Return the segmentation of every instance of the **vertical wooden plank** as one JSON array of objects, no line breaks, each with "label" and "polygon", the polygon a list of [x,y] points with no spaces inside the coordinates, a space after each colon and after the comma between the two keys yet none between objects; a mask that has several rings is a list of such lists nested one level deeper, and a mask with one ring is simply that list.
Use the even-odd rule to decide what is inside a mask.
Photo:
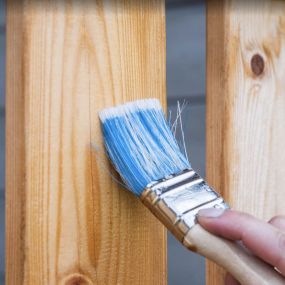
[{"label": "vertical wooden plank", "polygon": [[45,1],[27,0],[22,2],[10,0],[8,4],[7,21],[7,178],[6,235],[7,245],[6,284],[166,284],[166,237],[164,228],[133,196],[111,179],[109,164],[104,154],[97,112],[102,108],[138,98],[158,97],[165,106],[165,23],[164,4],[162,0],[120,1]]},{"label": "vertical wooden plank", "polygon": [[5,235],[6,251],[6,271],[5,275],[7,284],[23,284],[24,264],[24,240],[23,236],[24,216],[25,178],[25,165],[24,120],[25,122],[23,89],[24,87],[23,60],[22,56],[23,50],[23,44],[22,7],[21,3],[11,2],[6,19],[6,32],[7,36],[6,45],[6,105],[6,193],[5,197],[6,217],[6,231]]},{"label": "vertical wooden plank", "polygon": [[[248,212],[266,220],[278,213],[284,213],[285,154],[283,150],[285,138],[285,92],[283,87],[285,80],[285,1],[251,1],[225,0],[223,1],[208,1],[207,16],[207,179],[213,186],[223,194],[233,208]],[[211,263],[207,264],[207,284],[223,284],[224,271]]]}]

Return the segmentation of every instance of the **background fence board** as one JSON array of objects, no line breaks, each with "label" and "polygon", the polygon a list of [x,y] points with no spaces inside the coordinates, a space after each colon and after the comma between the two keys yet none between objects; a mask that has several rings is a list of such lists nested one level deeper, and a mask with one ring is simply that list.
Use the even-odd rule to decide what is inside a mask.
[{"label": "background fence board", "polygon": [[[226,0],[222,1],[208,1],[207,22],[207,157],[207,178],[210,184],[220,191],[233,208],[251,213],[267,221],[272,215],[284,213],[285,189],[285,154],[284,150],[285,130],[285,92],[283,87],[285,80],[285,1],[250,1]],[[208,263],[207,272],[207,284],[223,284],[223,271],[212,263]]]}]

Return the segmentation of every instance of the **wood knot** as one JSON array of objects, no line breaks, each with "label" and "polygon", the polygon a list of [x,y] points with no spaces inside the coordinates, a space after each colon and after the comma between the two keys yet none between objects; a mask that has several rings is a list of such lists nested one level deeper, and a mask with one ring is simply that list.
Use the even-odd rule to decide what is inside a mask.
[{"label": "wood knot", "polygon": [[78,273],[74,273],[67,276],[61,281],[61,285],[93,285],[93,283],[89,278],[84,275]]},{"label": "wood knot", "polygon": [[251,66],[252,72],[255,74],[253,75],[259,76],[263,73],[265,65],[263,57],[259,54],[255,54],[251,59]]}]

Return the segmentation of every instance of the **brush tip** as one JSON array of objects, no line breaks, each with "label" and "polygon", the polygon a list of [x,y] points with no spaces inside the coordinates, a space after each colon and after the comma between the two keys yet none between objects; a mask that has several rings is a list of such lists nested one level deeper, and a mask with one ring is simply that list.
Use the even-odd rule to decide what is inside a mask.
[{"label": "brush tip", "polygon": [[129,113],[133,113],[137,111],[140,111],[152,108],[157,109],[161,109],[162,111],[161,106],[159,100],[157,99],[151,98],[153,99],[143,99],[134,101],[108,108],[104,109],[103,110],[99,112],[99,117],[102,123],[103,123],[108,119],[116,117],[124,116]]},{"label": "brush tip", "polygon": [[148,184],[172,174],[178,173],[186,169],[190,168],[190,164],[180,150],[175,138],[172,133],[165,119],[161,105],[157,99],[149,99],[145,100],[139,100],[103,110],[98,114],[101,120],[105,146],[110,159],[129,189],[136,195],[139,196]]}]

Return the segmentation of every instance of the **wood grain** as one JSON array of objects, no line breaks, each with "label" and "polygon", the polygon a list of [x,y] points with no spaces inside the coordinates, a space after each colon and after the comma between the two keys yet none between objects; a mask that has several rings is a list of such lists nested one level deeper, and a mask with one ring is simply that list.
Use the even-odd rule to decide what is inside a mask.
[{"label": "wood grain", "polygon": [[[251,1],[225,0],[223,1],[208,1],[207,14],[207,180],[212,185],[223,195],[233,208],[251,213],[265,220],[276,214],[284,214],[285,189],[285,154],[284,150],[285,132],[285,92],[283,87],[285,80],[285,1]],[[224,272],[212,263],[207,264],[207,284],[216,285],[223,284]]]},{"label": "wood grain", "polygon": [[164,4],[162,0],[88,1],[14,1],[10,0],[7,9],[7,128],[6,242],[6,284],[78,284],[166,284],[166,235],[163,226],[129,193],[110,178],[110,166],[104,154],[98,115],[98,111],[105,107],[139,98],[158,97],[165,106],[165,21]]}]

